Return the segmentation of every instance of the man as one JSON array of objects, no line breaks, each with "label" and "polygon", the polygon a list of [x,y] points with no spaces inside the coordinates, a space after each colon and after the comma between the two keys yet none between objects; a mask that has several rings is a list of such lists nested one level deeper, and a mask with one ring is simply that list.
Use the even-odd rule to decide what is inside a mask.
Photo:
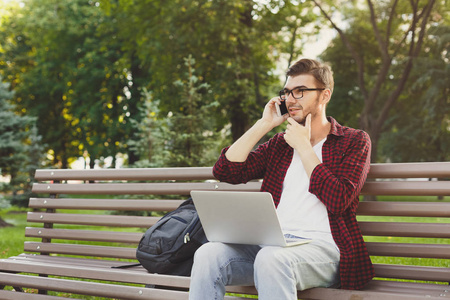
[{"label": "man", "polygon": [[[373,267],[355,217],[359,194],[369,171],[371,142],[369,136],[363,131],[341,126],[332,118],[326,116],[326,107],[331,97],[334,85],[331,69],[314,60],[302,59],[289,68],[287,82],[279,97],[272,98],[266,105],[262,117],[246,133],[231,146],[224,149],[213,170],[216,179],[234,184],[247,182],[253,179],[264,178],[261,190],[272,194],[283,231],[286,236],[312,239],[311,243],[290,247],[281,247],[208,243],[197,250],[191,275],[190,300],[223,299],[226,285],[255,285],[261,300],[296,299],[297,291],[315,287],[339,287],[346,289],[361,289],[374,275]],[[261,138],[270,131],[284,122],[288,123],[286,132],[278,133],[267,142],[252,150]],[[276,111],[276,105],[280,105],[284,100],[289,113],[280,117]]]}]

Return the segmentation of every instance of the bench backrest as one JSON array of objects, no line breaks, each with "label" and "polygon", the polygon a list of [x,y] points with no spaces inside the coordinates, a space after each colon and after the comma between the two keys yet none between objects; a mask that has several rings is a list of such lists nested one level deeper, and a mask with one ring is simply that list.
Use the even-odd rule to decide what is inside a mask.
[{"label": "bench backrest", "polygon": [[[212,167],[196,168],[115,169],[95,170],[59,170],[47,169],[37,170],[35,178],[38,182],[33,185],[33,191],[39,197],[30,199],[29,206],[33,211],[28,213],[27,221],[36,225],[26,228],[26,236],[33,239],[24,243],[25,251],[49,254],[135,260],[135,249],[145,230],[156,222],[161,215],[176,208],[189,194],[191,190],[225,190],[258,191],[261,185],[260,181],[239,185],[234,185],[218,182],[212,177]],[[450,202],[440,201],[434,196],[450,196],[450,190],[450,170],[450,162],[435,163],[372,164],[369,177],[362,191],[362,195],[431,196],[437,201],[429,202],[400,201],[396,202],[361,202],[358,211],[358,219],[370,253],[376,263],[378,257],[392,257],[392,264],[376,264],[376,272],[379,277],[440,281],[447,282],[450,274],[441,268],[424,267],[436,263],[450,265]],[[420,258],[419,267],[397,265],[396,257]],[[406,242],[396,240],[402,237],[412,238]],[[148,215],[135,216],[136,212],[148,212]]]}]

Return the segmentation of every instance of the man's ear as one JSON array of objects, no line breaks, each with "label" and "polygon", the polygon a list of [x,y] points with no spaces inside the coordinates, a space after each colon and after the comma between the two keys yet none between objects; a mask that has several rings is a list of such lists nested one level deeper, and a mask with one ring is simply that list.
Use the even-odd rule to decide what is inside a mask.
[{"label": "man's ear", "polygon": [[322,99],[323,103],[327,104],[330,101],[332,93],[330,89],[325,89],[322,94]]}]

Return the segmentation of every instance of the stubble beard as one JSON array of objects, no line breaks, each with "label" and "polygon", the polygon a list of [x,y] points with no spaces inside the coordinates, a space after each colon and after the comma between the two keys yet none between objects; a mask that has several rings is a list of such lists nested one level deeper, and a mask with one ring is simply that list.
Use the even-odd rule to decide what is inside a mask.
[{"label": "stubble beard", "polygon": [[314,100],[313,107],[309,109],[306,109],[306,111],[302,105],[296,105],[292,107],[300,108],[302,112],[302,115],[300,119],[298,118],[300,117],[294,117],[294,120],[298,123],[304,126],[305,126],[306,120],[306,116],[307,118],[308,114],[311,114],[311,120],[313,120],[318,114],[317,108],[320,100],[320,95]]}]

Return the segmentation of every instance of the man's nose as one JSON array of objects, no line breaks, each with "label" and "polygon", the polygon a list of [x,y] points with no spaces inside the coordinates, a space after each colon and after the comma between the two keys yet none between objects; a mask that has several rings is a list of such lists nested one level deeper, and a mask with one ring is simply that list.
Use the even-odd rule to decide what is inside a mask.
[{"label": "man's nose", "polygon": [[286,100],[286,104],[291,103],[296,103],[297,99],[294,98],[292,93],[289,93],[287,96]]}]

